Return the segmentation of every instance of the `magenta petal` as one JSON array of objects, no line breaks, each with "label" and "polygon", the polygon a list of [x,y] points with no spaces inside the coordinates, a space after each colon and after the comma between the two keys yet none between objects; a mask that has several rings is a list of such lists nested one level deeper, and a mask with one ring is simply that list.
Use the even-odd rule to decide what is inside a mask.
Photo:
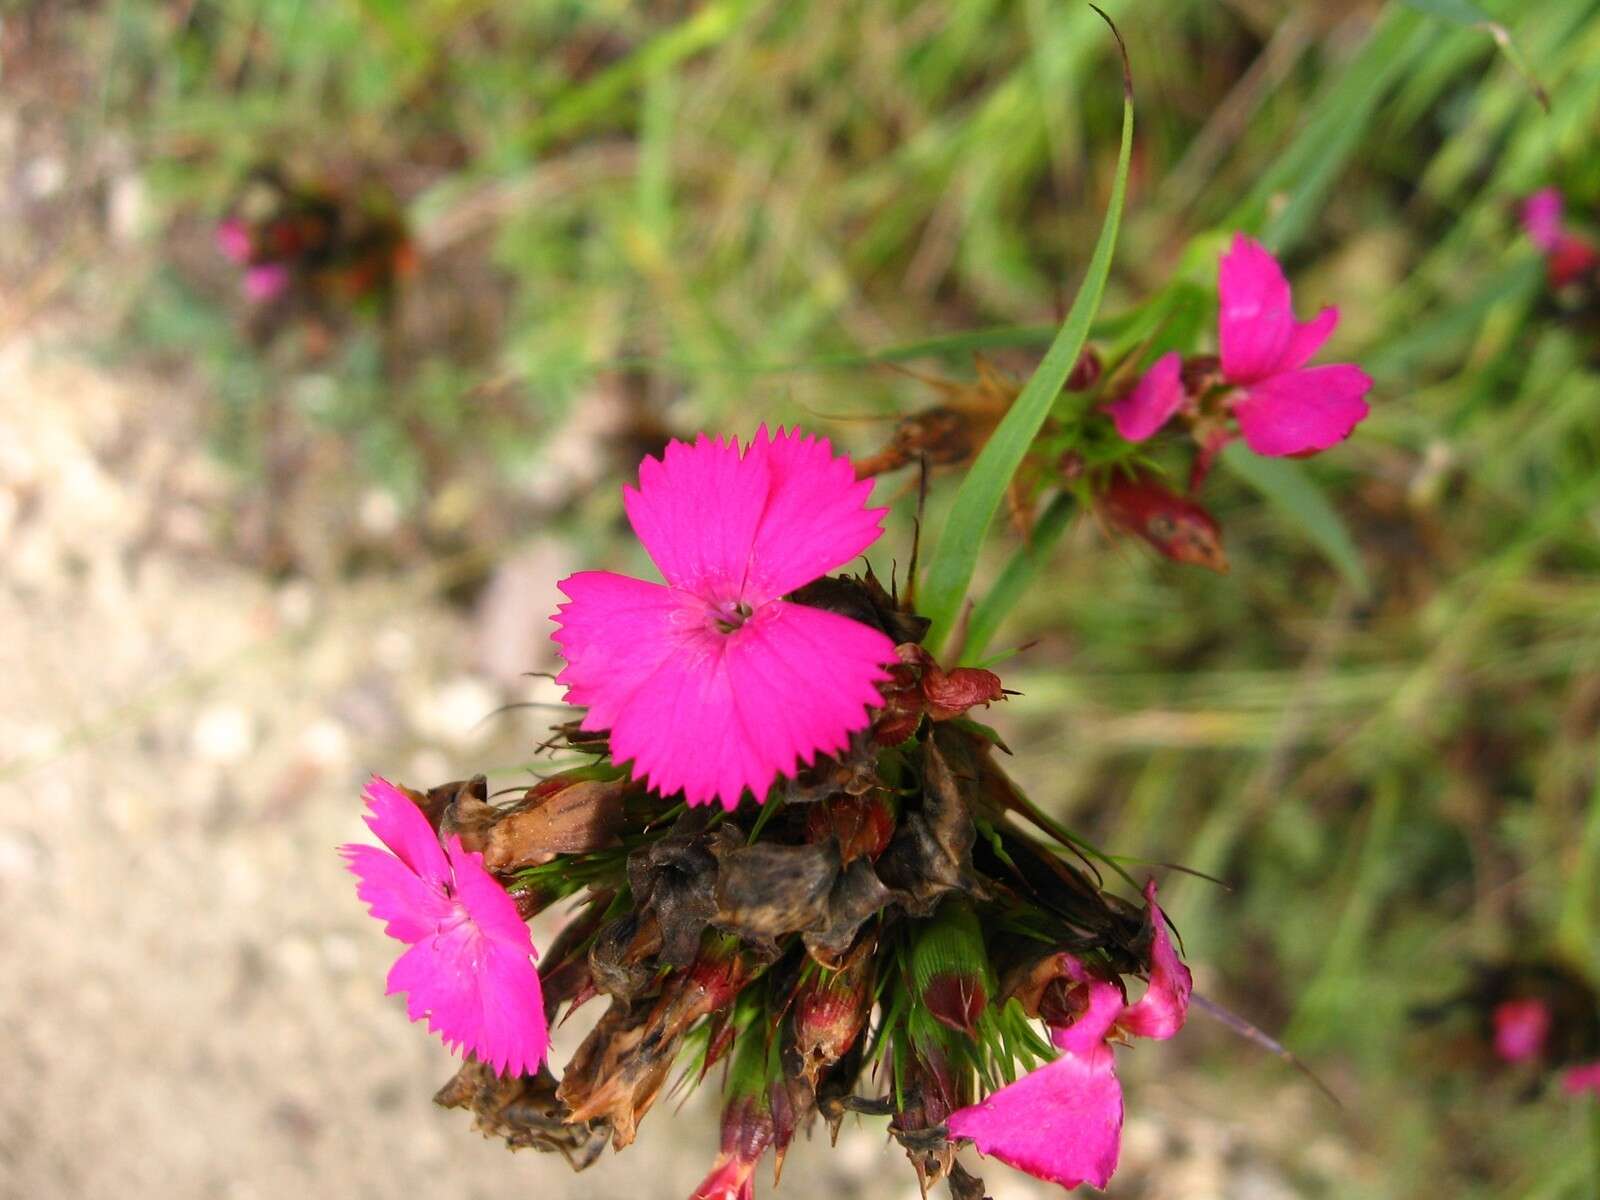
[{"label": "magenta petal", "polygon": [[737,589],[744,579],[756,533],[771,485],[766,463],[746,460],[736,439],[710,438],[702,433],[692,445],[674,440],[668,444],[660,460],[648,456],[641,462],[638,487],[624,487],[624,502],[632,526],[665,580],[674,586],[701,593],[709,585]]},{"label": "magenta petal", "polygon": [[1560,192],[1554,188],[1545,188],[1528,197],[1524,203],[1522,211],[1522,222],[1524,230],[1539,249],[1548,252],[1554,250],[1563,239],[1563,201]]},{"label": "magenta petal", "polygon": [[951,1137],[971,1139],[981,1152],[1035,1176],[1070,1189],[1086,1182],[1102,1189],[1114,1173],[1119,1155],[1124,1104],[1111,1049],[1102,1043],[1083,1054],[1068,1053],[994,1093],[979,1104],[952,1112],[947,1123]]},{"label": "magenta petal", "polygon": [[1537,998],[1530,997],[1505,1001],[1496,1006],[1492,1014],[1495,1053],[1505,1062],[1516,1063],[1539,1057],[1543,1051],[1551,1024],[1551,1013],[1547,1003]]},{"label": "magenta petal", "polygon": [[1568,1094],[1577,1095],[1588,1093],[1600,1098],[1600,1059],[1596,1061],[1572,1067],[1563,1074],[1562,1081],[1563,1088]]},{"label": "magenta petal", "polygon": [[880,536],[883,510],[866,509],[871,480],[858,481],[847,458],[834,455],[828,440],[783,431],[770,436],[763,426],[742,455],[737,441],[701,437],[692,445],[672,441],[660,461],[647,457],[641,465],[639,487],[624,489],[625,504],[633,527],[668,583],[710,598],[740,598],[752,604],[783,595],[853,558]]},{"label": "magenta petal", "polygon": [[377,837],[414,873],[425,881],[443,888],[451,876],[445,853],[425,815],[407,795],[387,780],[374,774],[369,780],[362,794],[370,810],[364,821]]},{"label": "magenta petal", "polygon": [[1294,322],[1289,340],[1281,357],[1279,371],[1290,371],[1304,366],[1317,352],[1331,335],[1339,321],[1339,309],[1333,305],[1323,308],[1310,322]]},{"label": "magenta petal", "polygon": [[[1092,977],[1087,977],[1088,1005],[1072,1024],[1051,1029],[1053,1044],[1067,1052],[1085,1055],[1103,1042],[1124,1011],[1124,998],[1120,989],[1111,983]],[[1072,956],[1065,955],[1069,965],[1076,963]],[[1071,971],[1074,977],[1078,977],[1077,971]]]},{"label": "magenta petal", "polygon": [[857,479],[848,457],[835,455],[828,440],[791,431],[769,435],[762,426],[746,451],[747,460],[763,465],[771,485],[750,555],[745,599],[753,603],[783,595],[852,560],[879,538],[886,509],[866,508],[873,481]]},{"label": "magenta petal", "polygon": [[1152,927],[1151,962],[1147,992],[1138,1002],[1125,1009],[1116,1022],[1128,1034],[1161,1040],[1172,1037],[1183,1027],[1193,987],[1192,975],[1173,948],[1164,917],[1156,901],[1156,883],[1152,880],[1146,885],[1147,915]]},{"label": "magenta petal", "polygon": [[1304,368],[1253,383],[1233,408],[1242,434],[1252,451],[1265,456],[1293,455],[1323,450],[1345,439],[1370,411],[1364,397],[1373,384],[1369,376],[1356,366],[1339,364]]},{"label": "magenta petal", "polygon": [[1186,397],[1181,378],[1182,356],[1177,352],[1169,352],[1156,360],[1127,395],[1106,407],[1122,437],[1131,442],[1141,442],[1156,434],[1182,406]]},{"label": "magenta petal", "polygon": [[486,935],[468,917],[411,948],[393,965],[388,977],[388,993],[406,993],[408,1017],[426,1021],[430,1032],[437,1033],[448,1047],[469,1052],[501,1074],[533,1072],[543,1060],[549,1042],[537,972],[527,954],[519,952]]},{"label": "magenta petal", "polygon": [[634,773],[668,796],[681,789],[690,805],[717,800],[732,810],[747,788],[761,801],[778,774],[791,775],[818,752],[843,751],[851,733],[868,725],[868,707],[882,702],[873,684],[888,677],[881,664],[893,660],[894,646],[886,636],[846,617],[774,600],[758,608],[743,627],[731,633],[682,638],[645,684],[635,690],[610,724],[612,753],[618,761],[632,760]]},{"label": "magenta petal", "polygon": [[553,635],[567,664],[556,680],[567,688],[566,702],[589,708],[583,727],[596,730],[613,728],[635,693],[647,684],[695,623],[694,605],[701,607],[700,624],[705,623],[704,606],[694,598],[668,587],[607,572],[579,572],[558,583],[569,602],[558,607],[554,619],[559,627]]},{"label": "magenta petal", "polygon": [[415,943],[432,936],[441,921],[449,916],[453,908],[441,885],[431,885],[420,878],[401,860],[388,852],[370,845],[350,844],[339,848],[349,868],[357,878],[357,894],[373,916],[385,922],[385,931],[389,936],[408,943]]},{"label": "magenta petal", "polygon": [[1222,257],[1219,269],[1219,340],[1221,364],[1225,377],[1236,383],[1249,383],[1285,369],[1283,361],[1296,332],[1289,284],[1275,258],[1261,244],[1241,234],[1236,234],[1230,251]]}]

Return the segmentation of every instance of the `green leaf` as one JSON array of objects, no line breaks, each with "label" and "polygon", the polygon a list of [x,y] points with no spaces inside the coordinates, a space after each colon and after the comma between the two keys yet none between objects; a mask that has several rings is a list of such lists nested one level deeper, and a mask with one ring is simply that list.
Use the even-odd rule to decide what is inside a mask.
[{"label": "green leaf", "polygon": [[1370,592],[1370,581],[1356,546],[1341,518],[1298,462],[1282,458],[1269,458],[1256,455],[1236,441],[1223,450],[1221,461],[1230,471],[1257,491],[1271,504],[1292,519],[1364,599]]},{"label": "green leaf", "polygon": [[1531,71],[1505,26],[1491,17],[1482,8],[1468,0],[1403,0],[1409,7],[1449,23],[1482,30],[1493,39],[1510,64],[1526,82],[1539,104],[1548,111],[1550,104],[1547,92]]},{"label": "green leaf", "polygon": [[1109,205],[1089,266],[1071,308],[1045,356],[963,480],[930,562],[920,592],[922,610],[933,622],[925,644],[935,655],[956,621],[976,568],[983,540],[1002,502],[1006,489],[1050,411],[1082,349],[1103,294],[1120,224],[1130,163],[1133,122],[1131,78],[1124,53],[1124,94],[1120,152]]}]

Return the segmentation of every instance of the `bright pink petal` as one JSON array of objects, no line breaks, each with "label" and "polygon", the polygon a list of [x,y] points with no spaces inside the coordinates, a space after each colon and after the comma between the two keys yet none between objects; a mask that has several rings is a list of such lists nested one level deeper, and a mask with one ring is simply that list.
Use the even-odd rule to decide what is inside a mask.
[{"label": "bright pink petal", "polygon": [[746,600],[754,603],[783,595],[850,561],[879,539],[886,510],[866,508],[873,481],[857,479],[848,457],[834,454],[828,439],[801,435],[798,429],[769,436],[762,426],[747,451],[746,458],[765,465],[771,483],[751,553]]},{"label": "bright pink petal", "polygon": [[1311,367],[1273,376],[1252,384],[1233,408],[1243,437],[1253,452],[1267,456],[1295,455],[1323,450],[1345,439],[1370,411],[1364,397],[1373,384],[1370,378],[1356,366],[1342,364]]},{"label": "bright pink petal", "polygon": [[449,1048],[468,1052],[500,1073],[529,1073],[537,1069],[547,1050],[548,1034],[537,973],[529,956],[489,937],[464,915],[456,923],[408,950],[394,965],[388,976],[388,993],[406,993],[408,1017],[425,1021]]},{"label": "bright pink petal", "polygon": [[289,272],[287,267],[281,264],[269,263],[248,268],[245,274],[243,287],[247,299],[256,303],[263,303],[272,300],[287,289],[289,282]]},{"label": "bright pink petal", "polygon": [[648,456],[641,462],[638,488],[624,487],[624,502],[632,526],[663,577],[671,585],[704,595],[714,589],[736,593],[745,577],[756,532],[771,487],[770,476],[765,463],[746,459],[736,439],[712,439],[702,433],[693,444],[670,441],[660,460]]},{"label": "bright pink petal", "polygon": [[374,834],[414,873],[426,882],[442,889],[451,877],[446,855],[425,815],[407,795],[389,781],[375,775],[369,779],[363,793],[369,812],[364,821]]},{"label": "bright pink petal", "polygon": [[1156,883],[1152,880],[1146,886],[1147,917],[1152,926],[1151,963],[1147,991],[1138,1002],[1126,1008],[1116,1022],[1121,1029],[1132,1035],[1164,1040],[1173,1036],[1183,1027],[1193,987],[1192,975],[1173,948],[1163,915],[1156,901]]},{"label": "bright pink petal", "polygon": [[1493,1010],[1494,1040],[1496,1054],[1507,1063],[1516,1063],[1536,1058],[1542,1053],[1551,1025],[1551,1013],[1547,1004],[1538,998],[1523,998],[1502,1002]]},{"label": "bright pink petal", "polygon": [[1131,442],[1142,442],[1158,432],[1182,406],[1186,396],[1181,377],[1182,357],[1178,352],[1169,352],[1156,360],[1127,395],[1106,407],[1122,437]]},{"label": "bright pink petal", "polygon": [[1528,197],[1523,204],[1522,221],[1524,230],[1538,248],[1547,252],[1554,250],[1563,237],[1563,201],[1560,192],[1554,188],[1545,188]]},{"label": "bright pink petal", "polygon": [[753,605],[800,587],[859,554],[880,536],[883,510],[866,509],[871,480],[857,481],[847,458],[834,455],[828,440],[786,432],[769,435],[763,426],[742,455],[737,441],[700,437],[693,445],[671,442],[660,460],[647,457],[641,465],[639,487],[623,489],[625,504],[633,527],[668,583],[712,600],[743,600]]},{"label": "bright pink petal", "polygon": [[[851,733],[868,725],[868,707],[882,702],[874,684],[888,678],[881,666],[895,657],[892,642],[879,632],[842,616],[775,600],[760,607],[741,628],[726,634],[703,630],[674,636],[672,651],[619,705],[592,708],[584,726],[610,729],[612,754],[617,761],[633,761],[633,773],[667,796],[681,790],[690,805],[717,800],[732,810],[747,788],[761,801],[777,775],[790,775],[817,754],[844,751]],[[595,715],[611,712],[608,722]]]},{"label": "bright pink petal", "polygon": [[537,958],[527,924],[518,911],[516,902],[482,864],[482,854],[464,850],[459,837],[451,836],[447,851],[454,873],[455,896],[471,920],[486,936],[531,959]]},{"label": "bright pink petal", "polygon": [[707,620],[705,603],[675,589],[611,573],[591,571],[577,573],[558,583],[569,602],[559,606],[554,618],[558,628],[553,635],[567,664],[556,680],[567,688],[566,699],[569,704],[588,707],[583,727],[597,730],[613,728],[636,692],[653,678],[664,661],[675,654],[682,639]]},{"label": "bright pink petal", "polygon": [[1057,1047],[1070,1053],[1085,1055],[1103,1042],[1124,1011],[1124,997],[1117,986],[1094,977],[1082,975],[1072,968],[1078,965],[1072,955],[1063,955],[1074,978],[1087,978],[1087,1006],[1072,1024],[1055,1028],[1051,1032],[1052,1040]]},{"label": "bright pink petal", "polygon": [[1563,1088],[1568,1094],[1577,1095],[1588,1093],[1600,1098],[1600,1059],[1593,1062],[1572,1067],[1565,1072],[1562,1079]]},{"label": "bright pink petal", "polygon": [[1295,332],[1290,287],[1277,261],[1261,244],[1241,234],[1236,234],[1230,251],[1222,257],[1219,270],[1219,340],[1222,371],[1234,383],[1249,383],[1283,369],[1282,361]]},{"label": "bright pink petal", "polygon": [[1331,335],[1339,321],[1339,309],[1333,305],[1324,308],[1309,322],[1295,322],[1288,342],[1280,359],[1279,371],[1290,371],[1304,366],[1317,352]]},{"label": "bright pink petal", "polygon": [[1070,1189],[1086,1182],[1103,1189],[1117,1167],[1124,1104],[1111,1049],[1102,1042],[1082,1054],[1070,1052],[994,1093],[979,1104],[953,1112],[946,1123],[952,1137],[971,1139],[980,1151],[1032,1175]]},{"label": "bright pink petal", "polygon": [[373,916],[386,922],[385,931],[389,936],[408,943],[415,943],[432,936],[441,921],[448,917],[454,907],[441,886],[428,884],[398,858],[386,851],[370,845],[348,844],[340,848],[349,869],[358,877],[357,894]]}]

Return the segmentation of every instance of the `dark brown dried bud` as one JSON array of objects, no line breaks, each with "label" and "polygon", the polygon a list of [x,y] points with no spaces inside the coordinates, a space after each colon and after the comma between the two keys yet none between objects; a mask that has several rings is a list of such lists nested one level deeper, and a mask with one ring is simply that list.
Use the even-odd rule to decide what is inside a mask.
[{"label": "dark brown dried bud", "polygon": [[591,1166],[603,1150],[609,1130],[603,1120],[577,1122],[557,1098],[555,1078],[544,1068],[538,1074],[500,1077],[490,1066],[469,1058],[452,1078],[434,1095],[434,1102],[444,1108],[463,1108],[473,1113],[475,1127],[487,1137],[500,1137],[513,1149],[529,1147],[545,1152],[559,1152],[576,1172]]},{"label": "dark brown dried bud", "polygon": [[609,1119],[613,1128],[613,1142],[619,1150],[633,1140],[638,1124],[653,1103],[691,1025],[730,1004],[761,968],[757,961],[729,947],[724,938],[710,937],[700,956],[690,968],[671,972],[662,979],[660,996],[647,1007],[616,1000],[572,1058],[557,1094],[572,1109],[572,1120]]}]

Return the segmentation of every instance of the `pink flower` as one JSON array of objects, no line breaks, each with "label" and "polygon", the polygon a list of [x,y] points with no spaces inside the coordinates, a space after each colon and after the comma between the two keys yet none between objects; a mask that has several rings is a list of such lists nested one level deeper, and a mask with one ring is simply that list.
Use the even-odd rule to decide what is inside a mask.
[{"label": "pink flower", "polygon": [[645,458],[638,487],[623,489],[629,520],[663,577],[665,585],[594,571],[577,573],[559,584],[569,602],[558,607],[556,640],[568,665],[558,677],[569,703],[589,707],[581,728],[609,731],[612,756],[666,796],[681,790],[690,805],[718,800],[731,811],[748,788],[760,801],[778,774],[790,775],[817,754],[843,751],[852,732],[865,728],[896,650],[886,635],[849,618],[780,598],[858,555],[880,536],[883,510],[865,508],[872,481],[857,481],[848,458],[835,457],[827,440],[786,432],[769,436],[764,425],[745,451],[732,438],[669,444],[661,460]]},{"label": "pink flower", "polygon": [[243,221],[237,218],[231,217],[220,221],[215,229],[214,237],[219,252],[235,264],[244,265],[249,262],[252,252],[252,241],[247,227]]},{"label": "pink flower", "polygon": [[1181,376],[1182,356],[1174,351],[1161,356],[1146,372],[1127,396],[1107,406],[1120,435],[1128,441],[1141,442],[1153,436],[1181,409],[1187,398]]},{"label": "pink flower", "polygon": [[1558,189],[1551,187],[1542,189],[1527,198],[1524,202],[1522,212],[1522,222],[1524,230],[1539,249],[1547,252],[1555,250],[1564,237],[1563,216],[1563,199]]},{"label": "pink flower", "polygon": [[1600,253],[1585,239],[1568,231],[1564,222],[1564,205],[1560,192],[1554,188],[1546,188],[1530,196],[1524,203],[1522,214],[1523,227],[1530,239],[1545,254],[1549,283],[1552,288],[1560,289],[1578,281],[1600,267]]},{"label": "pink flower", "polygon": [[1072,1023],[1051,1032],[1062,1056],[996,1092],[977,1105],[958,1110],[947,1121],[951,1136],[971,1139],[980,1150],[1030,1174],[1071,1189],[1085,1182],[1103,1188],[1115,1172],[1119,1156],[1124,1103],[1108,1038],[1117,1032],[1163,1040],[1172,1036],[1184,1025],[1193,979],[1171,946],[1152,880],[1146,889],[1147,913],[1153,931],[1148,991],[1136,1004],[1127,1005],[1118,986],[1094,976],[1074,955],[1061,955],[1067,974],[1078,983],[1073,992],[1080,1011]]},{"label": "pink flower", "polygon": [[[1364,398],[1373,381],[1358,367],[1346,364],[1306,366],[1337,325],[1338,309],[1327,307],[1308,323],[1295,320],[1290,287],[1276,259],[1259,243],[1239,233],[1218,268],[1220,375],[1233,390],[1223,401],[1251,450],[1265,456],[1303,455],[1326,449],[1347,437],[1370,410]],[[1191,400],[1182,377],[1182,358],[1171,352],[1157,360],[1128,396],[1108,406],[1121,435],[1131,441],[1145,441]]]},{"label": "pink flower", "polygon": [[1551,1025],[1551,1013],[1547,1004],[1535,997],[1503,1001],[1492,1012],[1495,1052],[1505,1062],[1516,1063],[1536,1058],[1542,1053]]},{"label": "pink flower", "polygon": [[1578,1065],[1567,1070],[1562,1077],[1562,1087],[1568,1094],[1576,1096],[1588,1093],[1600,1098],[1600,1059],[1590,1063]]},{"label": "pink flower", "polygon": [[421,809],[392,784],[374,775],[364,793],[370,812],[365,821],[389,851],[365,844],[347,844],[339,850],[358,879],[357,894],[392,937],[411,944],[389,971],[387,994],[408,993],[407,1012],[413,1021],[427,1017],[430,1032],[438,1032],[447,1046],[468,1051],[501,1074],[537,1071],[548,1049],[547,1025],[530,934],[511,897],[482,866],[480,855],[465,851],[454,835],[443,849]]},{"label": "pink flower", "polygon": [[247,299],[254,303],[265,303],[275,298],[287,289],[290,279],[289,269],[285,265],[277,263],[268,263],[249,267],[245,273],[243,287]]}]

